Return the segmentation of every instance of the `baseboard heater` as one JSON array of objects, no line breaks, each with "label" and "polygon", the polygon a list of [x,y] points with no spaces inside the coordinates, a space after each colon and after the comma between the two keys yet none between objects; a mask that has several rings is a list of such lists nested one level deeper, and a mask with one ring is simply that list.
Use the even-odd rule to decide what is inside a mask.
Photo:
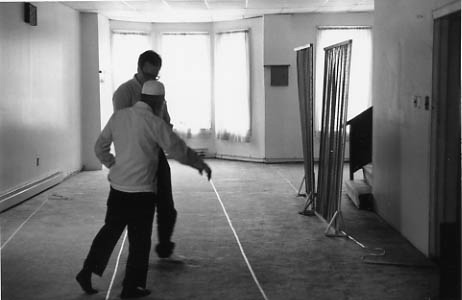
[{"label": "baseboard heater", "polygon": [[194,151],[200,156],[204,158],[215,158],[213,157],[215,156],[210,153],[208,148],[193,148]]},{"label": "baseboard heater", "polygon": [[[200,157],[205,158],[215,158],[215,154],[211,153],[210,153],[208,148],[192,148]],[[165,153],[167,157],[167,158],[171,158],[167,152]]]},{"label": "baseboard heater", "polygon": [[264,159],[262,158],[258,158],[248,157],[233,155],[220,154],[216,154],[215,157],[215,158],[219,159],[237,161],[256,162],[264,162]]},{"label": "baseboard heater", "polygon": [[55,185],[61,182],[64,178],[63,172],[57,172],[47,177],[27,184],[21,187],[0,196],[0,212],[1,212],[26,200]]}]

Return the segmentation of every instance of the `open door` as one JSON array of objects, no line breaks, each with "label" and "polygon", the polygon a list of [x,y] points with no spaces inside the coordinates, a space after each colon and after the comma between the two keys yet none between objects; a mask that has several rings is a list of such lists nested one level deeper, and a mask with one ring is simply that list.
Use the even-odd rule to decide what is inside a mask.
[{"label": "open door", "polygon": [[440,266],[440,299],[461,299],[461,146],[461,96],[460,89],[461,79],[460,75],[461,65],[461,25],[460,20],[461,16],[460,11],[434,19],[433,92],[431,154],[431,189],[430,230],[430,255],[438,261]]}]

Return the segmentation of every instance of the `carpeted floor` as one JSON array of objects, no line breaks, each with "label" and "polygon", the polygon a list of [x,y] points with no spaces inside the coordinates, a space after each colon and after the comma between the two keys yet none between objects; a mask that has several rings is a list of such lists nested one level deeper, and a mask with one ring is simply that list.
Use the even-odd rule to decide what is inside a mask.
[{"label": "carpeted floor", "polygon": [[[188,300],[257,300],[262,299],[279,300],[313,299],[320,300],[375,299],[433,300],[438,293],[438,269],[400,235],[373,212],[356,209],[348,198],[343,197],[342,206],[346,232],[369,248],[383,248],[387,253],[380,257],[367,256],[371,251],[363,249],[351,239],[325,237],[324,232],[327,225],[317,217],[303,216],[297,213],[304,206],[304,199],[295,196],[304,172],[301,164],[268,164],[214,160],[209,160],[213,173],[213,180],[218,196],[208,181],[194,170],[171,161],[175,204],[179,214],[174,239],[177,244],[176,254],[183,257],[182,263],[168,263],[159,261],[153,251],[150,260],[148,286],[153,294],[143,299]],[[78,173],[57,186],[1,214],[1,262],[2,300],[97,299],[119,299],[127,252],[127,240],[123,246],[113,284],[111,284],[123,238],[119,242],[103,277],[94,276],[93,285],[101,292],[92,296],[84,295],[74,279],[90,246],[91,241],[103,222],[108,188],[105,171]],[[241,250],[219,201],[219,195],[242,246]],[[253,276],[243,256],[242,250],[248,260]],[[153,245],[157,239],[154,229]]]}]

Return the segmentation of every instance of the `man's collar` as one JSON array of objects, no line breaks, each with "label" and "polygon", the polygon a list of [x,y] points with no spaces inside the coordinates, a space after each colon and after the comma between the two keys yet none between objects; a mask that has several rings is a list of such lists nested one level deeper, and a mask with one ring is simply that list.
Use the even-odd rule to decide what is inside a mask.
[{"label": "man's collar", "polygon": [[139,79],[137,75],[139,74],[135,73],[134,76],[134,78],[139,85],[142,86],[143,85],[141,81]]}]

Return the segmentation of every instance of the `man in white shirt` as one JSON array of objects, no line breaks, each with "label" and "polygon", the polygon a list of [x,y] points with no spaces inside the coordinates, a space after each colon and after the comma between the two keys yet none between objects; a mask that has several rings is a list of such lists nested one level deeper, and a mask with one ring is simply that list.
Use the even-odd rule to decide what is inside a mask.
[{"label": "man in white shirt", "polygon": [[[170,126],[154,114],[160,112],[164,103],[164,88],[162,83],[154,80],[148,80],[143,86],[141,100],[135,103],[132,107],[120,110],[114,113],[101,133],[95,145],[95,152],[100,161],[109,169],[108,179],[111,187],[107,203],[107,211],[104,225],[96,235],[82,269],[76,278],[84,291],[89,295],[98,292],[92,287],[91,280],[92,273],[102,276],[113,250],[126,225],[130,244],[121,298],[136,298],[149,295],[150,291],[146,289],[146,282],[151,242],[152,224],[156,205],[157,181],[156,175],[159,162],[159,151],[164,148],[171,157],[198,170],[201,174],[205,171],[210,181],[211,175],[211,170],[208,165],[173,132]],[[111,142],[115,145],[116,157],[110,152]]]}]

